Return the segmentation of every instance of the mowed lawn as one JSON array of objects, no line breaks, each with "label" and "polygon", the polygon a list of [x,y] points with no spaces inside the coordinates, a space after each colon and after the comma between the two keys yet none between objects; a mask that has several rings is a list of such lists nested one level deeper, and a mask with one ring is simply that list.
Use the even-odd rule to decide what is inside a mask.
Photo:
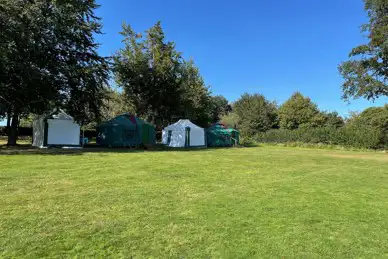
[{"label": "mowed lawn", "polygon": [[81,153],[73,155],[0,155],[0,257],[22,257],[26,258],[76,256],[80,257],[191,258],[304,257],[368,258],[388,256],[388,154],[373,152],[353,152],[264,146],[255,148],[211,149],[194,151],[144,152],[124,152],[119,150],[107,153]]}]

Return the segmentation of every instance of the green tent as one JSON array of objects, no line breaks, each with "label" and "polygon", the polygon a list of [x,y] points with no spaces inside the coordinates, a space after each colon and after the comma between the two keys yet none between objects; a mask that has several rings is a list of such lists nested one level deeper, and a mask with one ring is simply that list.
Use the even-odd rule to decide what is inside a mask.
[{"label": "green tent", "polygon": [[152,145],[156,143],[155,135],[155,127],[151,124],[146,122],[141,119],[129,114],[123,114],[114,118],[99,125],[97,129],[97,143],[103,146],[115,147],[124,146],[129,146]]},{"label": "green tent", "polygon": [[220,123],[215,123],[217,124],[213,124],[210,128],[208,128],[206,132],[207,136],[207,145],[211,147],[227,147],[234,146],[239,144],[239,133],[236,129],[229,128],[224,125]]}]

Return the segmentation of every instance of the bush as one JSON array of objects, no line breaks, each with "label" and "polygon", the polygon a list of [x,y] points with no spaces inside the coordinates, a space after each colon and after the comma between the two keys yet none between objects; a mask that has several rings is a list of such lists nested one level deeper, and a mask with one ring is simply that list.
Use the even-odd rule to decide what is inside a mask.
[{"label": "bush", "polygon": [[246,136],[244,137],[240,137],[240,141],[239,141],[241,146],[246,147],[252,147],[256,146],[256,142],[254,138],[252,137]]},{"label": "bush", "polygon": [[358,126],[360,127],[326,128],[302,128],[294,130],[287,130],[283,129],[273,130],[257,134],[256,141],[264,143],[287,143],[298,142],[314,144],[341,145],[341,146],[361,148],[376,149],[388,147],[388,143],[383,143],[381,140],[381,133],[375,128],[368,126]]}]

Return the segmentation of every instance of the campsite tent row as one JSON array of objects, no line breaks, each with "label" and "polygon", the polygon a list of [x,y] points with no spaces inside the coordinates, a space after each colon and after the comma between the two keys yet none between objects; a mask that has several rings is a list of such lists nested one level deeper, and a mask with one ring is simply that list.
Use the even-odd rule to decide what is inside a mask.
[{"label": "campsite tent row", "polygon": [[[142,144],[147,145],[151,145],[155,144],[155,127],[152,125],[134,116],[127,114],[123,114],[99,125],[98,130],[98,136],[97,140],[99,145],[112,147],[117,146],[138,146]],[[76,123],[72,117],[61,110],[56,110],[33,121],[33,146],[42,148],[52,146],[80,146],[80,125]]]},{"label": "campsite tent row", "polygon": [[[238,144],[238,133],[235,129],[230,129],[221,124],[215,124],[206,130],[196,125],[188,120],[179,120],[179,121],[165,128],[162,133],[162,143],[170,147],[179,147],[232,146]],[[156,142],[155,133],[156,135],[155,127],[141,119],[129,114],[123,114],[114,118],[99,125],[97,129],[97,143],[102,146],[115,147],[126,146],[154,145]],[[72,117],[61,110],[57,110],[47,115],[42,116],[33,122],[33,146],[39,147],[56,146],[80,146],[80,126],[76,123]]]}]

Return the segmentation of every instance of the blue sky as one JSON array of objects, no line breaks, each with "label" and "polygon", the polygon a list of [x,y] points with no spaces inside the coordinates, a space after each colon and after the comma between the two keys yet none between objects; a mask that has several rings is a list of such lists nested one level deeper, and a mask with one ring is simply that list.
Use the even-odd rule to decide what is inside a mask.
[{"label": "blue sky", "polygon": [[103,55],[110,55],[122,46],[120,32],[122,22],[128,22],[137,32],[142,32],[160,20],[165,31],[167,39],[175,42],[178,50],[183,52],[185,58],[193,58],[200,70],[202,75],[214,94],[221,94],[231,101],[235,100],[243,93],[263,93],[268,99],[283,103],[294,91],[299,91],[308,96],[323,110],[336,110],[344,115],[350,110],[361,110],[369,106],[378,106],[387,103],[387,98],[378,100],[374,103],[363,100],[352,101],[348,104],[342,100],[340,86],[342,81],[337,69],[339,63],[347,59],[348,54],[353,47],[366,41],[360,32],[360,25],[368,21],[362,0],[293,0],[244,0],[236,1],[214,0],[100,0],[101,7],[97,12],[103,19],[105,35],[99,36],[98,40],[102,43],[100,50]]},{"label": "blue sky", "polygon": [[264,94],[268,99],[283,103],[294,91],[299,91],[308,96],[322,109],[331,111],[335,110],[344,115],[351,111],[358,111],[370,106],[379,106],[388,102],[386,97],[373,103],[365,100],[356,100],[348,104],[341,99],[341,78],[336,67],[340,62],[346,60],[351,48],[366,41],[360,32],[360,25],[368,21],[361,0],[277,0],[242,0],[236,1],[210,0],[98,0],[101,5],[96,14],[102,17],[104,35],[98,35],[97,40],[101,43],[100,54],[111,55],[122,46],[122,38],[119,32],[124,21],[130,24],[135,31],[142,32],[160,20],[165,31],[168,40],[174,41],[178,50],[182,52],[185,58],[193,58],[200,70],[202,75],[214,94],[221,94],[231,101],[236,100],[243,92]]}]

